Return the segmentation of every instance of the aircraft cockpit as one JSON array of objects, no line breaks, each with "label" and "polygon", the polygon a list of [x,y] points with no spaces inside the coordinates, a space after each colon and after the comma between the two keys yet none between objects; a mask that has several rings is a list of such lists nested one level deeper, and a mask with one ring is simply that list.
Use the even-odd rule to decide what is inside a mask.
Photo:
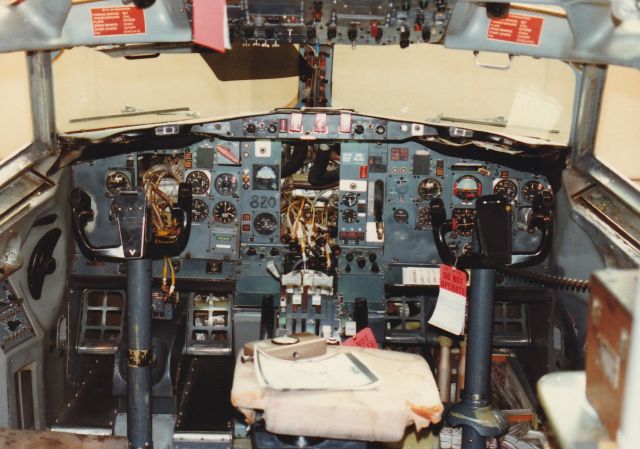
[{"label": "aircraft cockpit", "polygon": [[0,60],[8,72],[2,76],[0,121],[7,140],[0,148],[0,440],[7,447],[338,449],[519,449],[636,448],[640,332],[633,318],[640,305],[637,270],[640,257],[640,176],[630,150],[637,133],[633,118],[640,109],[638,9],[634,2],[537,1],[521,3],[461,1],[68,0],[56,2],[21,0],[0,2]]}]

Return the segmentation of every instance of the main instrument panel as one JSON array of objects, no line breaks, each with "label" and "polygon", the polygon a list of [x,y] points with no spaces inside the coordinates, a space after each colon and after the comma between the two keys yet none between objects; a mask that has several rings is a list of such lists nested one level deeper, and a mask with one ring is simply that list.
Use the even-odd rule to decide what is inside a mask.
[{"label": "main instrument panel", "polygon": [[[424,126],[356,117],[347,123],[340,114],[318,129],[317,115],[293,113],[284,124],[281,114],[196,126],[191,129],[216,131],[186,146],[144,151],[134,151],[75,164],[73,171],[74,184],[89,193],[96,214],[86,233],[95,245],[110,245],[118,240],[118,212],[113,199],[118,190],[144,187],[150,202],[155,233],[170,232],[171,222],[167,210],[177,197],[180,183],[190,183],[193,192],[191,233],[185,250],[171,261],[172,272],[167,270],[167,261],[154,261],[154,276],[165,281],[173,271],[180,291],[194,297],[225,297],[226,323],[237,308],[258,308],[269,297],[284,309],[280,324],[292,331],[314,326],[314,332],[329,335],[351,330],[358,303],[367,302],[369,316],[380,316],[377,333],[393,334],[397,328],[389,314],[389,304],[415,300],[415,291],[396,296],[398,289],[417,287],[406,269],[436,269],[441,260],[434,239],[430,202],[441,198],[452,227],[445,237],[445,245],[456,258],[471,253],[474,243],[475,203],[479,197],[492,194],[504,196],[509,205],[513,252],[529,253],[540,246],[543,235],[530,224],[536,198],[544,193],[550,199],[553,191],[547,176],[515,165],[466,156],[432,137]],[[116,263],[94,263],[76,253],[72,275],[123,278],[123,267]],[[237,313],[234,318],[237,325],[250,316]],[[316,273],[310,278],[296,279],[298,273]],[[197,354],[203,342],[188,351]],[[211,288],[224,283],[221,293]]]}]

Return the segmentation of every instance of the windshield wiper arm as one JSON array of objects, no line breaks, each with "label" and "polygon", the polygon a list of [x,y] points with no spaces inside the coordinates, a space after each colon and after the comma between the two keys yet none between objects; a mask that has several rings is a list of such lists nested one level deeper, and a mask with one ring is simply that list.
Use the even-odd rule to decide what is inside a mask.
[{"label": "windshield wiper arm", "polygon": [[106,115],[97,116],[74,119],[69,120],[69,123],[77,123],[82,122],[104,120],[108,119],[128,117],[148,115],[162,115],[173,114],[183,112],[187,112],[192,113],[189,107],[181,107],[177,108],[163,109],[147,111],[142,111],[126,112],[118,114]]},{"label": "windshield wiper arm", "polygon": [[525,129],[544,132],[552,134],[559,134],[560,131],[556,129],[548,129],[518,125],[509,125],[505,118],[501,116],[490,119],[469,119],[454,117],[440,116],[437,120],[458,123],[462,123],[495,127],[506,128],[508,127],[521,129]]}]

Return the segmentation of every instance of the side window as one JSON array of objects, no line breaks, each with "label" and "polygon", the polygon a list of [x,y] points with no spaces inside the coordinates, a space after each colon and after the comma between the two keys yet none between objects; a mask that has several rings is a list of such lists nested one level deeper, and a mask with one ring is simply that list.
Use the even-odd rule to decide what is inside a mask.
[{"label": "side window", "polygon": [[25,54],[22,52],[0,54],[0,94],[0,136],[0,161],[32,141],[33,135],[28,85],[28,73]]},{"label": "side window", "polygon": [[609,66],[605,83],[595,146],[595,155],[602,162],[628,179],[640,190],[640,165],[639,161],[640,145],[640,126],[638,126],[638,117],[640,117],[640,70],[616,66]]}]

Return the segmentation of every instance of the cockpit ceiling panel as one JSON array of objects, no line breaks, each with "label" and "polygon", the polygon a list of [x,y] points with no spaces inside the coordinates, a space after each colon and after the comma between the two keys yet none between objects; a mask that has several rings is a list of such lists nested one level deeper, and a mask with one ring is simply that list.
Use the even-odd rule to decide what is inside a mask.
[{"label": "cockpit ceiling panel", "polygon": [[[355,45],[399,45],[403,47],[427,42],[441,43],[450,48],[562,59],[567,61],[640,67],[640,28],[637,21],[616,19],[612,13],[612,3],[607,0],[530,0],[523,4],[498,1],[489,5],[508,4],[506,18],[491,18],[484,1],[438,0],[434,2],[395,2],[368,0],[325,2],[282,0],[229,0],[226,5],[231,40],[266,47],[285,43],[330,45],[336,43],[351,43]],[[185,0],[158,0],[146,9],[137,9],[133,4],[123,5],[122,0],[106,0],[99,2],[84,2],[37,0],[0,4],[0,52],[70,48],[76,46],[93,46],[146,44],[145,51],[168,49],[175,51],[175,44],[191,50],[193,3]]]},{"label": "cockpit ceiling panel", "polygon": [[[496,19],[489,18],[484,2],[479,2],[475,1],[458,1],[454,6],[445,39],[446,48],[504,53],[537,57],[553,58],[582,63],[605,64],[640,67],[640,26],[632,21],[625,22],[617,21],[612,14],[611,3],[607,1],[582,1],[571,2],[539,0],[530,0],[523,4],[512,4],[509,13],[512,20],[536,20],[540,22],[541,30],[538,41],[519,41],[516,37],[512,39],[495,39],[495,27],[500,25]],[[518,25],[514,26],[515,30],[507,30],[508,25],[499,31],[531,32],[526,30],[527,24],[523,24],[523,29],[518,29]],[[556,13],[557,7],[561,7],[565,13]],[[554,7],[553,11],[543,11],[550,6]]]}]

